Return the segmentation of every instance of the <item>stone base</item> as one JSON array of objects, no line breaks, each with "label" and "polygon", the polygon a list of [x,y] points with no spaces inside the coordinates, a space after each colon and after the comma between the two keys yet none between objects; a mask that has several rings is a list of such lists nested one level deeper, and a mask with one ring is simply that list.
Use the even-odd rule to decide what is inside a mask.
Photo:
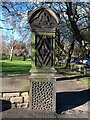
[{"label": "stone base", "polygon": [[29,106],[29,100],[30,102],[29,97],[29,93],[27,92],[17,92],[19,93],[16,92],[14,93],[0,93],[0,102],[3,104],[1,105],[3,110],[3,108],[6,109],[8,105],[9,106],[11,107],[9,108],[28,108]]},{"label": "stone base", "polygon": [[55,82],[55,77],[54,75],[55,71],[54,69],[50,69],[49,67],[49,69],[45,68],[46,69],[36,69],[32,70],[32,71],[30,79],[30,101],[31,99],[30,104],[30,111],[41,112],[55,112],[56,110],[56,92],[55,87],[56,89],[55,85],[56,87]]}]

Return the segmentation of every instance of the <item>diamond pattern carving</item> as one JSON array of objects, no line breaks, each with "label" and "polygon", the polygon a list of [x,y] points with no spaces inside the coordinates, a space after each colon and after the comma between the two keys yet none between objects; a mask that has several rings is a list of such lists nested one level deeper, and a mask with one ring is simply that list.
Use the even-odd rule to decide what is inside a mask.
[{"label": "diamond pattern carving", "polygon": [[35,54],[35,65],[38,66],[52,66],[53,64],[53,37],[51,36],[40,35],[36,35],[35,42],[35,51],[36,49]]}]

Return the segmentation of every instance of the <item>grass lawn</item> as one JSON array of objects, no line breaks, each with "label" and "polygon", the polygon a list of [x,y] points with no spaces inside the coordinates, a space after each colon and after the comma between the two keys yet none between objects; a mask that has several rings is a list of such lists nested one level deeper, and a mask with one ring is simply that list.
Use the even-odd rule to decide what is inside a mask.
[{"label": "grass lawn", "polygon": [[79,79],[81,80],[81,81],[86,84],[90,84],[90,77],[84,77]]},{"label": "grass lawn", "polygon": [[79,73],[81,72],[72,71],[71,69],[66,69],[62,67],[63,68],[57,67],[56,68],[57,72],[60,73],[60,72],[70,76],[74,76],[72,75],[77,76],[83,76]]},{"label": "grass lawn", "polygon": [[63,73],[72,77],[73,76],[77,78],[79,77],[79,78],[82,82],[86,84],[90,84],[90,77],[84,76],[79,72],[73,71],[69,70],[71,69],[58,68],[60,67],[56,68],[56,69],[58,72],[59,73]]},{"label": "grass lawn", "polygon": [[[11,61],[7,60],[0,60],[0,66],[2,66],[2,69],[0,69],[0,76],[2,74],[4,76],[18,76],[22,74],[22,75],[25,74],[29,74],[29,70],[31,69],[31,61],[30,60],[26,61],[16,60]],[[77,73],[70,71],[72,70],[67,69],[63,69],[59,68],[57,70],[58,72],[62,72],[66,74],[67,75],[72,76],[73,75],[77,77],[78,76],[83,76],[81,74],[76,72]],[[88,84],[90,84],[90,77],[81,77],[80,80],[85,83]]]},{"label": "grass lawn", "polygon": [[[1,60],[0,63],[1,66],[2,64],[2,75],[12,76],[16,76],[20,74],[25,74],[29,73],[29,71],[31,68],[31,61],[25,61],[15,60],[11,61],[7,60]],[[0,72],[1,72],[1,71],[0,70]]]}]

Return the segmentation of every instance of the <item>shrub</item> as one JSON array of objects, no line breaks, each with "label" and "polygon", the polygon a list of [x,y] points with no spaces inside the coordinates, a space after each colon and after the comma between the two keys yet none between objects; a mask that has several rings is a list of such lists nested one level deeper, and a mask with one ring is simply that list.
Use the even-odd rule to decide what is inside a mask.
[{"label": "shrub", "polygon": [[9,56],[7,55],[2,55],[2,60],[9,60]]},{"label": "shrub", "polygon": [[[16,56],[14,54],[12,60],[19,60],[23,61],[24,59],[24,57],[22,56]],[[2,60],[9,60],[10,58],[10,56],[8,55],[2,55]],[[28,60],[30,61],[31,59],[31,57],[28,57],[28,58],[25,59]]]}]

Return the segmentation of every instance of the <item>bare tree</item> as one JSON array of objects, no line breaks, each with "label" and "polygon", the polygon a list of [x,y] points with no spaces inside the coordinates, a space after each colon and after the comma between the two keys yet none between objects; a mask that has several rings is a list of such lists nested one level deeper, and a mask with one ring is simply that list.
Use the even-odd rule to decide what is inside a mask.
[{"label": "bare tree", "polygon": [[[67,62],[66,67],[69,65],[70,61],[74,48],[74,42],[76,41],[80,44],[81,48],[85,49],[85,50],[89,51],[89,49],[86,49],[86,42],[83,46],[82,41],[86,41],[86,35],[85,31],[89,29],[88,28],[89,24],[88,23],[87,25],[88,21],[87,17],[88,18],[90,19],[89,12],[89,4],[87,3],[81,3],[75,2],[77,3],[69,2],[43,2],[21,3],[16,3],[10,2],[12,3],[3,3],[2,6],[4,10],[3,9],[3,14],[5,19],[4,20],[6,21],[0,20],[4,22],[7,21],[6,23],[8,23],[10,20],[10,23],[14,29],[15,33],[18,33],[18,40],[20,40],[20,39],[25,41],[27,38],[29,41],[30,35],[29,37],[30,33],[29,26],[26,19],[27,17],[26,11],[27,11],[36,7],[41,6],[47,6],[51,8],[56,11],[57,14],[60,19],[60,23],[57,29],[57,34],[55,35],[59,36],[55,38],[57,39],[56,42],[57,42],[59,57],[62,53],[67,54],[65,55],[69,57],[68,58]],[[68,45],[68,51],[65,50],[66,42]],[[22,5],[25,9],[26,8],[25,12],[21,12],[23,11]],[[16,35],[15,38],[12,40],[16,40]],[[64,39],[61,40],[62,36]],[[84,32],[85,34],[85,35],[83,34]],[[5,14],[6,13],[8,14]],[[89,37],[88,38],[89,40]],[[62,51],[64,52],[61,52]]]}]

